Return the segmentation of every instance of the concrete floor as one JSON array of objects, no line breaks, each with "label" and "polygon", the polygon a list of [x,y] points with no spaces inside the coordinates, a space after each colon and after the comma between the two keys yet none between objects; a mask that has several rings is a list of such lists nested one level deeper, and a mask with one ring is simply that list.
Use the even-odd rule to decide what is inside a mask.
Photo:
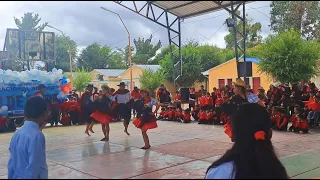
[{"label": "concrete floor", "polygon": [[[131,124],[129,131],[132,136],[126,136],[123,131],[123,127],[121,123],[111,123],[111,127],[110,142],[102,142],[98,141],[102,138],[101,126],[98,124],[94,126],[95,133],[91,137],[87,137],[84,133],[84,126],[60,127],[47,128],[43,131],[46,137],[47,155],[47,159],[49,171],[49,178],[68,179],[124,178],[164,178],[177,179],[185,178],[189,179],[194,178],[204,178],[205,172],[210,163],[222,154],[232,145],[229,138],[224,134],[222,126],[199,125],[195,123],[187,124],[172,122],[163,122],[159,121],[157,129],[150,130],[149,133],[152,148],[146,151],[138,148],[143,147],[143,141],[139,130]],[[273,139],[273,143],[282,161],[286,167],[289,174],[292,178],[320,178],[320,135],[314,131],[309,134],[296,134],[288,132],[274,132]],[[7,178],[7,171],[6,166],[8,158],[8,147],[12,133],[0,134],[0,179]]]}]

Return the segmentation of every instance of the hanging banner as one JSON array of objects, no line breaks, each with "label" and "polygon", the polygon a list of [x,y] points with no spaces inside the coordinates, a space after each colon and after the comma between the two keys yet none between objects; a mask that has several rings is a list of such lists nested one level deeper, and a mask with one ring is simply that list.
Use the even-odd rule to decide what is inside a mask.
[{"label": "hanging banner", "polygon": [[[8,108],[8,113],[12,113],[12,115],[16,116],[20,116],[24,114],[24,106],[27,99],[32,96],[38,91],[38,86],[42,83],[36,81],[31,83],[11,84],[0,83],[0,107],[3,106],[7,106]],[[60,87],[56,84],[44,84],[46,87],[45,95],[45,99],[49,104],[53,99],[57,99],[57,96],[61,91]]]}]

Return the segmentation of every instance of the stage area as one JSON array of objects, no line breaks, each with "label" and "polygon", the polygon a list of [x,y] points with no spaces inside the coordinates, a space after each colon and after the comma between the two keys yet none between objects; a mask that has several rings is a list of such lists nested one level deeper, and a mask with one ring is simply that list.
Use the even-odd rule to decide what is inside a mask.
[{"label": "stage area", "polygon": [[[85,126],[62,127],[44,128],[44,133],[46,137],[47,158],[49,173],[49,178],[67,179],[126,178],[168,178],[172,179],[193,178],[204,178],[205,172],[210,163],[227,150],[231,145],[229,138],[224,134],[222,126],[199,125],[196,123],[186,124],[171,122],[163,122],[159,121],[157,129],[150,130],[149,135],[151,143],[151,149],[147,151],[138,149],[143,146],[143,141],[139,130],[132,125],[129,130],[131,136],[125,136],[122,123],[111,123],[110,142],[102,142],[98,141],[102,138],[101,125],[94,125],[95,134],[88,138],[84,133]],[[293,178],[320,178],[320,133],[314,131],[309,134],[296,134],[289,132],[274,132],[273,138],[273,142],[276,149],[289,174]],[[6,166],[8,159],[8,148],[12,133],[7,134],[0,134],[0,179],[7,179],[7,170]]]}]

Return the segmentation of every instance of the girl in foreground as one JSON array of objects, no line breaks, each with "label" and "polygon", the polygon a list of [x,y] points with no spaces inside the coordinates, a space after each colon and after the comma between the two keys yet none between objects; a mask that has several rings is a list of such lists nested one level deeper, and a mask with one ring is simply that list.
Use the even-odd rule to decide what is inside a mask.
[{"label": "girl in foreground", "polygon": [[104,138],[100,140],[102,141],[109,141],[109,135],[110,129],[109,124],[112,119],[114,119],[114,117],[112,114],[112,103],[114,100],[112,96],[110,94],[110,89],[107,85],[103,85],[101,88],[102,90],[102,94],[97,97],[94,103],[96,111],[89,117],[91,117],[97,121],[101,123],[102,129],[104,136]]},{"label": "girl in foreground", "polygon": [[[149,138],[147,134],[147,130],[157,128],[156,117],[155,115],[158,110],[160,106],[160,105],[155,99],[150,97],[149,94],[149,90],[145,89],[141,89],[143,90],[140,90],[141,95],[144,106],[139,109],[139,111],[142,111],[142,115],[136,119],[133,123],[136,127],[141,129],[142,134],[145,145],[145,146],[140,149],[148,149],[152,146],[150,146]],[[154,112],[152,112],[153,105],[154,106],[156,106],[156,108]]]},{"label": "girl in foreground", "polygon": [[226,133],[234,143],[233,147],[226,152],[223,156],[212,164],[207,170],[206,179],[289,179],[285,168],[281,163],[276,154],[272,145],[271,140],[272,135],[270,118],[266,110],[261,106],[255,103],[253,104],[245,104],[240,106],[230,124],[226,124]]}]

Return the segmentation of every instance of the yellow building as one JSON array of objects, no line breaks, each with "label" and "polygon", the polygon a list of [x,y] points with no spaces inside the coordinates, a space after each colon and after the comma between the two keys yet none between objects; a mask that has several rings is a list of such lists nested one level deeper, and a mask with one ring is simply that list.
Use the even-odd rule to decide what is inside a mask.
[{"label": "yellow building", "polygon": [[[125,88],[130,89],[130,68],[126,69],[95,69],[91,72],[89,73],[91,74],[93,79],[90,84],[92,84],[99,89],[100,89],[103,84],[107,85],[111,88],[118,89],[117,85],[121,82],[126,82],[124,83],[128,86]],[[132,68],[132,72],[133,86],[135,86],[139,88],[141,88],[140,76],[143,74],[143,71],[148,69],[154,72],[155,72],[161,69],[160,65],[133,65]],[[172,95],[175,95],[175,88],[173,84],[173,83],[166,81],[162,82]],[[202,85],[203,84],[197,82],[193,84],[195,85],[193,86],[197,89],[196,90],[200,89],[200,85]]]},{"label": "yellow building", "polygon": [[[204,72],[202,72],[202,74],[208,77],[208,90],[211,91],[214,87],[219,88],[224,86],[227,85],[231,86],[233,81],[234,83],[238,77],[237,73],[237,69],[236,60],[235,58],[208,70]],[[254,91],[257,92],[258,87],[263,87],[266,91],[269,87],[271,83],[272,85],[272,79],[268,77],[265,73],[262,73],[258,71],[258,64],[260,60],[256,58],[246,58],[247,63],[248,62],[252,62],[252,77],[249,77],[249,84]]]}]

